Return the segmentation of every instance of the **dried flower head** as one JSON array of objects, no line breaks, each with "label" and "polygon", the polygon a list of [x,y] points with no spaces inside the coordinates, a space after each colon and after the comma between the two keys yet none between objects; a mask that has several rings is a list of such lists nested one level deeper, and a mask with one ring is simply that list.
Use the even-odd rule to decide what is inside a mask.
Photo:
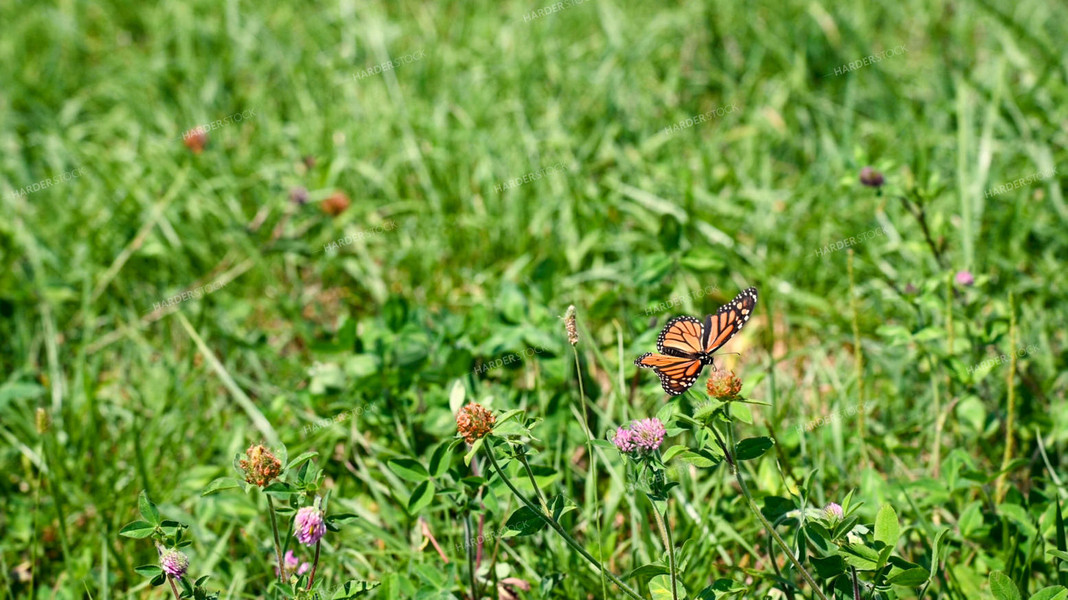
[{"label": "dried flower head", "polygon": [[312,506],[300,508],[295,516],[294,525],[295,537],[302,543],[306,545],[313,545],[318,542],[325,533],[326,530],[322,512],[318,507]]},{"label": "dried flower head", "polygon": [[240,461],[239,466],[244,473],[246,481],[263,488],[280,475],[281,469],[281,462],[275,457],[271,451],[262,445],[254,445],[249,447],[245,454],[247,458]]},{"label": "dried flower head", "polygon": [[321,207],[324,212],[332,216],[337,216],[344,212],[350,205],[350,199],[342,192],[336,190],[333,194],[323,201]]},{"label": "dried flower head", "polygon": [[860,172],[859,180],[865,186],[877,188],[881,187],[885,181],[882,173],[869,166],[864,166]]},{"label": "dried flower head", "polygon": [[201,154],[208,141],[208,136],[206,130],[202,127],[198,126],[186,132],[183,136],[183,143],[195,154]]},{"label": "dried flower head", "polygon": [[306,169],[310,170],[315,166],[316,162],[316,158],[312,155],[305,155],[302,159]]},{"label": "dried flower head", "polygon": [[962,270],[957,272],[955,278],[957,283],[962,286],[972,286],[974,283],[974,277],[970,271],[966,270]]},{"label": "dried flower head", "polygon": [[51,424],[51,420],[47,410],[42,407],[37,407],[35,415],[35,424],[38,434],[43,434],[47,432]]},{"label": "dried flower head", "polygon": [[666,434],[665,426],[658,418],[648,418],[632,421],[629,428],[619,427],[612,441],[620,451],[624,453],[635,452],[641,454],[651,453],[660,447]]},{"label": "dried flower head", "polygon": [[707,390],[709,395],[713,398],[725,401],[730,401],[738,398],[740,392],[742,387],[742,381],[732,371],[722,370],[717,370],[712,372],[707,383]]},{"label": "dried flower head", "polygon": [[160,564],[164,572],[171,577],[180,578],[186,573],[189,563],[187,556],[180,551],[173,549],[163,550],[160,556]]},{"label": "dried flower head", "polygon": [[473,444],[491,431],[495,423],[496,418],[489,410],[476,403],[470,403],[461,409],[456,418],[458,431],[464,438],[467,443]]},{"label": "dried flower head", "polygon": [[574,346],[578,343],[578,335],[576,323],[576,310],[574,305],[569,305],[565,315],[565,324],[568,340],[571,345]]},{"label": "dried flower head", "polygon": [[833,502],[826,505],[823,510],[824,511],[824,515],[827,520],[834,521],[840,520],[845,516],[842,507],[838,504]]}]

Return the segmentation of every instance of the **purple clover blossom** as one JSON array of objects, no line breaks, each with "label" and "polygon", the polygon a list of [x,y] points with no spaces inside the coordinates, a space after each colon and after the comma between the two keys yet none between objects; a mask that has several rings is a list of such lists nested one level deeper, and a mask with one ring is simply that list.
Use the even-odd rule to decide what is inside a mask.
[{"label": "purple clover blossom", "polygon": [[[301,563],[299,559],[296,555],[293,550],[288,550],[284,557],[284,563],[285,575],[292,575],[290,574],[302,575],[308,571],[311,567],[310,563],[306,562]],[[275,567],[276,575],[278,574],[278,567]]]},{"label": "purple clover blossom", "polygon": [[625,453],[633,451],[635,448],[635,444],[633,440],[633,432],[623,427],[619,427],[613,439],[613,442],[619,450],[621,452]]},{"label": "purple clover blossom", "polygon": [[187,571],[189,564],[187,556],[180,551],[173,549],[167,549],[162,552],[160,556],[160,563],[163,571],[168,575],[175,578],[181,578]]},{"label": "purple clover blossom", "polygon": [[843,508],[838,504],[833,502],[826,505],[823,510],[824,512],[824,516],[829,520],[841,520],[844,516]]},{"label": "purple clover blossom", "polygon": [[955,277],[956,281],[959,285],[966,286],[972,286],[974,283],[974,276],[970,271],[962,270],[957,272]]},{"label": "purple clover blossom", "polygon": [[658,449],[662,443],[666,434],[665,428],[662,422],[656,418],[649,418],[631,423],[634,443],[646,452],[651,452]]},{"label": "purple clover blossom", "polygon": [[300,509],[297,513],[294,522],[295,536],[301,544],[312,545],[318,542],[325,533],[326,529],[324,523],[322,512],[316,507],[309,506]]},{"label": "purple clover blossom", "polygon": [[649,418],[645,419],[632,421],[630,428],[619,427],[612,441],[622,453],[636,452],[641,453],[651,453],[660,447],[666,434],[665,426],[658,418]]}]

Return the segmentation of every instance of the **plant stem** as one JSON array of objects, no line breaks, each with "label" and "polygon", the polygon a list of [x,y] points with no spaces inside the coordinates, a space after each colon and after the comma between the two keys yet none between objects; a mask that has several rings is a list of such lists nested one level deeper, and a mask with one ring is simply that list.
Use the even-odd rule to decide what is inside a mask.
[{"label": "plant stem", "polygon": [[772,525],[764,516],[753,498],[742,476],[740,467],[733,458],[733,449],[735,445],[735,439],[733,427],[733,423],[730,419],[728,402],[725,408],[728,419],[728,439],[729,447],[723,447],[727,461],[751,510],[805,580],[811,587],[820,600],[827,600],[818,585],[796,557],[787,543],[781,538]]},{"label": "plant stem", "polygon": [[997,479],[995,499],[999,504],[1004,498],[1006,491],[1005,485],[1008,475],[1007,469],[1012,460],[1014,448],[1014,437],[1016,404],[1015,389],[1015,380],[1017,365],[1017,339],[1015,305],[1014,295],[1010,292],[1009,296],[1010,318],[1010,326],[1009,333],[1011,354],[1010,359],[1010,368],[1006,377],[1007,395],[1007,412],[1005,429],[1006,443],[1001,468],[1002,472]]},{"label": "plant stem", "polygon": [[674,549],[672,540],[670,530],[666,522],[667,502],[665,499],[665,514],[661,515],[654,502],[650,501],[653,505],[653,510],[657,525],[660,531],[662,540],[667,551],[672,589],[672,596],[673,600],[678,600],[677,581],[677,574],[674,556]]},{"label": "plant stem", "polygon": [[535,491],[545,513],[547,514],[551,514],[550,508],[546,498],[537,483],[534,475],[528,461],[527,462],[525,451],[521,448],[516,452],[517,456],[524,467],[526,473]]},{"label": "plant stem", "polygon": [[312,569],[308,585],[306,589],[310,591],[313,586],[317,570],[317,568],[320,556],[321,542],[321,537],[316,543],[316,547]]},{"label": "plant stem", "polygon": [[[854,253],[852,247],[848,251],[847,265],[850,294],[850,301],[852,313],[852,329],[854,341],[854,367],[857,390],[858,405],[863,407],[864,403],[863,356],[861,345],[859,323],[859,313],[855,287],[853,264]],[[859,410],[857,418],[857,431],[860,442],[862,464],[867,463],[867,449],[865,441],[866,426],[865,428],[864,410]]]},{"label": "plant stem", "polygon": [[475,561],[474,563],[475,542],[472,529],[470,513],[465,514],[464,524],[466,541],[466,553],[467,555],[471,589],[471,600],[478,600],[479,594],[477,583]]},{"label": "plant stem", "polygon": [[536,508],[535,504],[520,492],[510,481],[496,461],[489,444],[484,444],[482,449],[486,455],[491,465],[505,484],[527,508],[539,515],[546,524],[560,535],[564,541],[604,575],[619,587],[627,596],[636,600],[644,600],[640,595],[614,574],[603,567],[600,562],[591,555],[552,518]]},{"label": "plant stem", "polygon": [[282,582],[285,575],[284,563],[282,552],[275,511],[272,499],[270,495],[265,494],[267,500],[275,547],[278,564],[278,581]]},{"label": "plant stem", "polygon": [[[586,435],[587,452],[590,460],[590,466],[587,486],[587,490],[595,491],[597,486],[596,461],[592,443],[592,432],[589,426],[586,411],[586,400],[579,356],[576,347],[572,343],[572,347],[576,369],[576,378],[578,382],[580,393],[580,410],[583,420],[584,431]],[[594,502],[594,513],[593,517],[598,537],[598,552],[600,560],[604,561],[603,548],[603,539],[601,526],[600,509],[596,502],[596,494],[589,493],[586,499],[588,503]],[[603,570],[601,574],[602,595],[607,598],[607,584]]]},{"label": "plant stem", "polygon": [[174,594],[176,600],[180,600],[180,596],[176,586],[174,582],[174,578],[168,574],[167,579]]}]

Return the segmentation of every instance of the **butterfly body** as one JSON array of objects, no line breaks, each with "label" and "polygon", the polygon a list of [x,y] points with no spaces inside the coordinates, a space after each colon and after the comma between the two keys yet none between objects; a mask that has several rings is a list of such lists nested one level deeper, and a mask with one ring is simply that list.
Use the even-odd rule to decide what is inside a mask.
[{"label": "butterfly body", "polygon": [[703,321],[687,316],[675,317],[669,321],[658,337],[656,353],[646,353],[636,359],[635,364],[640,367],[653,369],[660,379],[663,388],[670,395],[681,395],[695,383],[704,366],[713,364],[713,355],[743,327],[750,317],[757,301],[757,289],[752,287],[743,291],[730,302],[724,305],[713,315],[707,315]]}]

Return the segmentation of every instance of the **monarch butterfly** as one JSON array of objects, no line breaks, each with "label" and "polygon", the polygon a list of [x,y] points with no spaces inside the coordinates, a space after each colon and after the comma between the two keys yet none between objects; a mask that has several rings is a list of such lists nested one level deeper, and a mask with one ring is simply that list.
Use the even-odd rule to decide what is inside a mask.
[{"label": "monarch butterfly", "polygon": [[636,366],[644,368],[652,368],[659,378],[663,389],[672,396],[682,394],[695,383],[704,366],[713,363],[712,355],[738,332],[750,318],[757,301],[757,291],[755,287],[750,287],[739,294],[730,302],[720,307],[715,315],[707,315],[703,322],[689,315],[672,318],[658,336],[657,353],[645,353],[635,360]]}]

